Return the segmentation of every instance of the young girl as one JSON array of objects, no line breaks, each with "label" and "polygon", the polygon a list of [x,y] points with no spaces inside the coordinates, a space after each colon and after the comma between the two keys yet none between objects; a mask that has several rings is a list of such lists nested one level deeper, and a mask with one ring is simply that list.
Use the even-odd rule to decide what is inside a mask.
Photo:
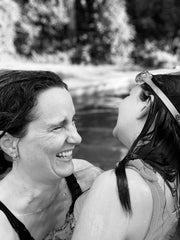
[{"label": "young girl", "polygon": [[110,170],[105,172],[97,178],[90,192],[84,205],[73,236],[73,240],[131,240],[153,240],[170,239],[173,235],[178,221],[179,205],[179,182],[180,160],[180,76],[168,74],[164,75],[153,75],[148,72],[143,72],[137,75],[136,80],[137,85],[131,90],[130,95],[123,100],[119,106],[119,113],[116,125],[113,132],[114,136],[127,147],[128,151],[127,155],[118,164],[115,170]]}]

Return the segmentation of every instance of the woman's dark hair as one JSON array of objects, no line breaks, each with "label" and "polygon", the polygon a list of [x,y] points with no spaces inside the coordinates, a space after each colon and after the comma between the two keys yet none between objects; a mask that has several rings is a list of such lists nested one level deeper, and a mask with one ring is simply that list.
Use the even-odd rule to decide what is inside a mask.
[{"label": "woman's dark hair", "polygon": [[[169,183],[174,181],[177,178],[179,178],[180,166],[179,155],[180,157],[180,126],[160,99],[146,83],[141,86],[143,90],[141,96],[142,100],[146,100],[150,94],[154,96],[154,101],[151,107],[148,117],[144,126],[140,134],[134,142],[127,154],[122,161],[121,160],[115,170],[117,181],[119,195],[120,201],[125,212],[131,215],[132,211],[127,179],[125,170],[130,160],[138,159],[142,159],[146,163],[150,165],[156,171],[161,175],[173,194],[177,194],[177,188],[175,193]],[[161,89],[174,105],[180,113],[180,76],[174,75],[168,74],[170,75],[153,75],[152,81]],[[154,129],[152,129],[152,124],[154,124]]]},{"label": "woman's dark hair", "polygon": [[[27,126],[35,117],[33,113],[33,109],[37,102],[37,98],[40,93],[45,90],[54,87],[58,87],[63,88],[67,90],[67,86],[61,79],[58,75],[52,72],[48,71],[35,71],[13,70],[1,70],[0,73],[0,129],[2,132],[1,137],[7,132],[14,136],[21,137],[25,136],[26,132]],[[0,174],[4,173],[8,167],[9,167],[13,164],[11,162],[6,160],[2,151],[0,151]]]}]

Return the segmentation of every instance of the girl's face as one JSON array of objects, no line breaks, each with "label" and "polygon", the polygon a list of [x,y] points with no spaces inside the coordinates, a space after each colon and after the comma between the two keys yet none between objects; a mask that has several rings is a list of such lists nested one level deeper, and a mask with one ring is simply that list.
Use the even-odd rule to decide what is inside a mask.
[{"label": "girl's face", "polygon": [[74,147],[81,142],[81,138],[76,129],[74,119],[75,111],[71,96],[67,90],[57,87],[55,87],[41,92],[37,99],[37,104],[34,108],[35,119],[28,126],[26,135],[19,140],[18,147],[20,159],[17,162],[17,167],[19,167],[32,178],[42,181],[56,180],[61,177],[65,177],[73,173],[72,155]]},{"label": "girl's face", "polygon": [[119,105],[118,117],[116,125],[113,131],[113,135],[123,144],[128,148],[129,148],[137,137],[139,135],[142,123],[140,120],[140,115],[145,103],[145,102],[141,100],[141,94],[142,90],[140,86],[135,86],[130,92],[129,96],[128,96],[121,101]]}]

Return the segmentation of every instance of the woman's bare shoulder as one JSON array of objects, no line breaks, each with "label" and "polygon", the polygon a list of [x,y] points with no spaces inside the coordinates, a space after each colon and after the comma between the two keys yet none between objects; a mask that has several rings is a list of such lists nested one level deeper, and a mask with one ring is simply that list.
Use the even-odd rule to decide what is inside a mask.
[{"label": "woman's bare shoulder", "polygon": [[4,213],[1,210],[0,213],[0,239],[13,240],[17,240],[19,239],[16,233],[13,229]]},{"label": "woman's bare shoulder", "polygon": [[95,166],[87,161],[82,159],[73,159],[74,169],[74,174],[77,180],[80,185],[82,190],[85,191],[89,189],[92,185],[94,181],[103,171],[103,170],[96,166]]},{"label": "woman's bare shoulder", "polygon": [[88,161],[83,159],[72,159],[74,166],[74,172],[76,172],[87,169],[88,168],[93,168],[98,170],[99,172],[100,168],[94,165]]}]

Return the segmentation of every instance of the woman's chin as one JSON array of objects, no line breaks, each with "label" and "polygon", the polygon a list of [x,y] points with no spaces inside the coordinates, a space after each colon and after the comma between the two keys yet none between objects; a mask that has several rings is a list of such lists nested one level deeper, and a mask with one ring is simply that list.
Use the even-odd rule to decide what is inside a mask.
[{"label": "woman's chin", "polygon": [[53,167],[54,172],[56,175],[57,176],[60,178],[62,177],[66,177],[70,175],[74,172],[74,166],[72,160],[71,161],[62,163],[58,166]]}]

